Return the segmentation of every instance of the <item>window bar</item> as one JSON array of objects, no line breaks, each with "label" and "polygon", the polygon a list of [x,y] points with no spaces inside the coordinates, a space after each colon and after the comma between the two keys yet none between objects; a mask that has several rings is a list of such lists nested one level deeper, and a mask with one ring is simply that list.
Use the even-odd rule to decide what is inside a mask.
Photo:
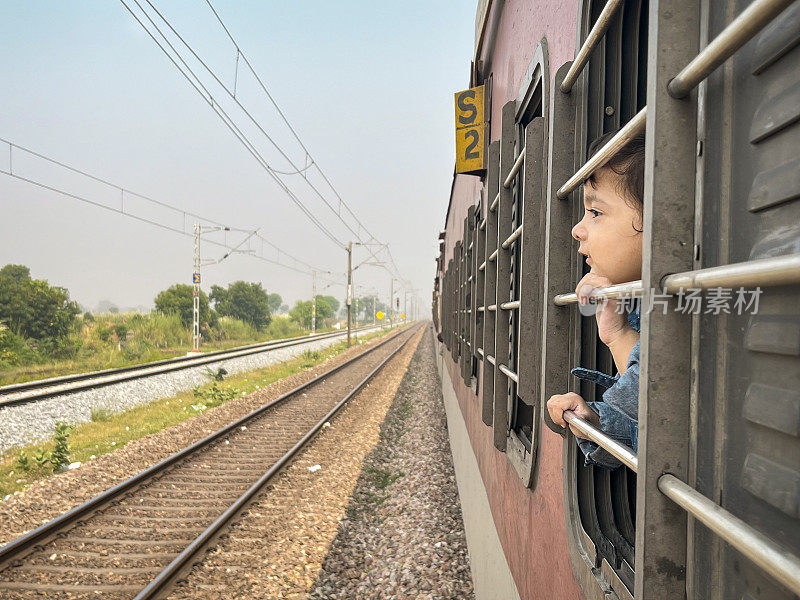
[{"label": "window bar", "polygon": [[498,192],[489,208],[490,212],[494,212],[499,202],[500,197],[500,193]]},{"label": "window bar", "polygon": [[498,254],[498,250],[496,248],[491,254],[488,259],[489,261],[494,262],[496,259]]},{"label": "window bar", "polygon": [[800,254],[789,255],[743,262],[668,275],[662,281],[665,291],[674,292],[682,288],[697,288],[704,289],[723,286],[774,286],[800,283]]},{"label": "window bar", "polygon": [[[482,365],[482,419],[485,424],[491,426],[494,418],[494,363],[488,359],[495,352],[495,339],[496,313],[486,310],[484,314],[483,327],[483,342],[482,346],[486,355]],[[497,273],[496,269],[486,268],[489,254],[498,246],[497,215],[496,211],[487,210],[485,221],[485,233],[484,260],[481,270],[484,274],[485,278],[483,305],[487,307],[496,302]],[[487,203],[489,198],[493,198],[500,186],[500,142],[496,141],[489,144],[487,155],[488,161],[486,191]]]},{"label": "window bar", "polygon": [[[481,393],[481,383],[480,371],[483,354],[482,348],[484,325],[484,309],[483,304],[484,298],[485,276],[484,270],[479,268],[479,264],[485,259],[485,242],[486,236],[485,227],[485,220],[480,217],[484,214],[483,201],[483,194],[481,194],[477,205],[475,219],[478,224],[475,233],[476,244],[474,253],[475,279],[473,305],[475,309],[473,321],[474,325],[474,339],[477,350],[476,355],[477,364],[476,373],[477,384],[475,389],[476,395]],[[484,224],[482,229],[479,224]]]},{"label": "window bar", "polygon": [[795,0],[755,0],[670,81],[667,88],[670,95],[674,98],[682,98],[689,94],[694,88],[786,8]]},{"label": "window bar", "polygon": [[507,189],[511,187],[513,183],[514,179],[519,172],[524,162],[525,151],[525,147],[523,147],[516,159],[507,177],[503,183],[503,187]]},{"label": "window bar", "polygon": [[559,87],[562,93],[569,94],[578,77],[587,63],[592,53],[598,45],[609,27],[616,12],[622,3],[622,0],[609,0],[588,35],[585,41],[579,50],[576,57]]},{"label": "window bar", "polygon": [[522,225],[518,226],[514,231],[502,244],[502,249],[506,249],[518,239],[522,233],[523,229]]},{"label": "window bar", "polygon": [[[800,283],[800,254],[791,255],[748,261],[672,274],[664,277],[662,285],[665,292],[674,293],[691,289],[709,289],[719,287],[736,287],[775,286]],[[623,297],[640,297],[644,294],[641,280],[636,281],[595,289],[591,297],[609,299]],[[554,304],[560,306],[577,303],[578,299],[575,293],[555,295]]]},{"label": "window bar", "polygon": [[489,356],[486,356],[486,360],[493,365],[495,365],[495,357],[491,355],[487,355]]},{"label": "window bar", "polygon": [[[463,271],[462,279],[464,283],[461,304],[463,312],[462,324],[461,328],[465,343],[464,351],[461,357],[462,378],[466,387],[470,387],[471,379],[472,348],[471,343],[471,311],[472,253],[472,223],[474,216],[474,206],[470,206],[467,211],[467,215],[464,220],[462,253]],[[465,351],[469,347],[469,352]]]},{"label": "window bar", "polygon": [[486,310],[491,311],[496,311],[497,309],[497,305],[495,304],[489,305],[491,306],[486,307]]},{"label": "window bar", "polygon": [[[497,242],[490,258],[495,262],[497,283],[495,299],[493,303],[496,317],[495,326],[495,350],[494,355],[497,365],[495,371],[494,398],[493,443],[498,450],[505,451],[507,446],[509,403],[511,388],[507,374],[499,367],[504,364],[508,365],[511,358],[510,344],[511,334],[510,314],[497,311],[497,306],[510,299],[512,291],[512,258],[510,252],[499,253],[501,243],[512,233],[514,226],[514,189],[504,184],[499,188],[497,211]],[[500,174],[512,173],[516,164],[522,165],[525,153],[516,153],[517,139],[516,100],[504,104],[501,115],[500,150]],[[520,209],[522,204],[521,199],[519,203]]]},{"label": "window bar", "polygon": [[601,167],[614,155],[633,138],[645,130],[647,107],[640,110],[627,124],[577,171],[557,192],[557,197],[563,200],[573,191],[577,188],[596,170]]},{"label": "window bar", "polygon": [[[518,379],[514,401],[531,407],[534,416],[530,424],[530,449],[513,431],[508,438],[507,457],[521,477],[524,486],[528,487],[534,482],[541,437],[541,422],[539,416],[542,412],[541,383],[543,289],[540,274],[545,272],[546,204],[545,150],[547,146],[544,118],[540,116],[532,119],[525,129],[525,144],[526,152],[522,186],[524,197],[519,213],[523,230],[520,240],[520,265],[524,265],[519,278],[519,288],[516,293],[517,300],[502,303],[501,310],[519,310],[515,317],[518,321],[518,340],[515,366]],[[558,205],[574,208],[571,204],[557,201]],[[524,426],[525,423],[511,423]]]},{"label": "window bar", "polygon": [[[477,263],[479,259],[477,251],[480,245],[480,233],[477,228],[479,218],[480,196],[477,204],[472,206],[468,213],[470,233],[470,262],[469,266],[470,272],[470,279],[469,323],[468,321],[471,354],[468,359],[467,385],[471,388],[475,365],[477,361],[477,348],[483,340],[478,340],[478,318],[477,307],[479,303],[477,295],[478,283]],[[477,385],[474,390],[477,394]]]},{"label": "window bar", "polygon": [[[591,297],[594,299],[611,299],[623,297],[640,297],[644,294],[641,279],[637,281],[614,285],[603,288],[598,288],[594,289]],[[578,295],[574,293],[566,293],[555,296],[553,302],[557,306],[561,306],[578,303]]]},{"label": "window bar", "polygon": [[[634,598],[683,598],[686,594],[686,575],[688,548],[688,517],[675,510],[675,505],[658,490],[658,478],[668,472],[686,481],[689,474],[691,415],[688,397],[692,388],[692,321],[676,310],[653,310],[642,313],[638,450],[642,457],[637,474]],[[667,90],[670,80],[699,53],[700,12],[696,0],[675,0],[668,3],[650,3],[648,17],[649,36],[648,43],[647,88],[650,105],[647,109],[648,139],[645,163],[644,231],[648,232],[642,247],[642,283],[647,303],[652,289],[659,289],[665,276],[694,269],[694,247],[674,232],[693,231],[695,226],[698,122],[696,102],[672,99]],[[659,210],[659,200],[667,197],[671,199],[669,211]]]},{"label": "window bar", "polygon": [[573,412],[568,410],[563,413],[565,421],[571,426],[578,430],[584,436],[602,447],[616,457],[626,466],[637,473],[638,465],[638,459],[636,454],[629,448],[615,440],[603,432],[588,421],[580,417]]},{"label": "window bar", "polygon": [[479,226],[480,231],[481,230],[485,230],[486,224],[486,219],[484,218],[481,222]]},{"label": "window bar", "polygon": [[657,488],[666,496],[681,507],[725,541],[747,557],[795,594],[800,594],[800,559],[789,550],[752,527],[671,474],[660,475]]},{"label": "window bar", "polygon": [[459,311],[460,275],[459,271],[460,264],[461,242],[460,240],[454,244],[453,265],[453,281],[452,286],[453,290],[452,301],[453,320],[452,324],[453,332],[453,346],[451,350],[451,356],[454,363],[458,363],[460,352],[459,329],[460,316]]},{"label": "window bar", "polygon": [[[543,209],[538,212],[544,216],[541,235],[544,239],[542,247],[548,248],[548,252],[541,252],[542,294],[540,320],[533,326],[538,328],[540,353],[535,360],[521,361],[518,368],[522,376],[521,387],[525,388],[531,380],[526,374],[527,368],[535,363],[541,366],[541,371],[534,371],[542,384],[535,391],[536,400],[531,396],[532,403],[563,392],[565,367],[572,360],[567,335],[571,328],[572,311],[565,311],[546,301],[572,286],[573,263],[575,254],[571,233],[577,210],[576,203],[563,202],[556,196],[560,181],[566,181],[574,171],[575,154],[577,94],[553,94],[552,103],[552,123],[558,123],[559,134],[552,136],[549,176],[542,185],[548,186],[543,196]],[[564,63],[556,72],[553,84],[558,86],[570,68],[570,63]],[[543,410],[543,422],[549,428],[560,433],[564,430],[552,422],[547,411]],[[527,293],[524,276],[520,298],[526,301],[530,298],[536,307],[535,296]],[[534,311],[527,309],[519,313],[526,318]],[[523,242],[523,254],[527,253],[526,246],[530,251],[534,247]],[[530,345],[526,343],[522,348],[523,352]]]},{"label": "window bar", "polygon": [[511,370],[505,365],[502,364],[497,368],[501,371],[514,382],[518,384],[518,377],[516,373]]},{"label": "window bar", "polygon": [[484,261],[479,267],[479,271],[484,271],[486,266],[486,261]]}]

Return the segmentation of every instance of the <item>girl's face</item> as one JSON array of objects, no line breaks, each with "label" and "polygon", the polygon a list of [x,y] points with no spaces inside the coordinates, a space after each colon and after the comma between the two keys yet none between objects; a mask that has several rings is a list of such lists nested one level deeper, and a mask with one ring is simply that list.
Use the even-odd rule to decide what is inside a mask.
[{"label": "girl's face", "polygon": [[580,242],[578,252],[585,256],[591,271],[607,278],[614,284],[624,283],[641,279],[642,247],[642,220],[639,214],[618,191],[618,175],[607,169],[600,169],[595,174],[595,187],[587,182],[584,186],[585,215],[572,229],[572,236]]}]

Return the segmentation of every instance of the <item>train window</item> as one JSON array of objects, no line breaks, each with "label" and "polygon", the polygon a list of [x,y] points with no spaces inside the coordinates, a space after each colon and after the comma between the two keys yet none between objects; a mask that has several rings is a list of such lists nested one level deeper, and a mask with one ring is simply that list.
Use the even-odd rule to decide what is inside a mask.
[{"label": "train window", "polygon": [[478,368],[480,356],[478,350],[482,336],[482,314],[477,311],[479,304],[478,297],[482,298],[482,272],[478,271],[478,257],[482,256],[481,233],[479,226],[481,218],[481,195],[479,194],[475,205],[471,207],[469,215],[470,221],[470,240],[472,245],[470,267],[472,277],[469,308],[470,314],[470,348],[469,379],[470,385],[475,394],[478,395]]},{"label": "train window", "polygon": [[[613,471],[584,464],[584,457],[570,437],[565,479],[567,501],[573,504],[572,511],[579,519],[581,531],[571,542],[582,546],[579,560],[597,577],[603,578],[606,585],[611,585],[620,597],[631,597],[634,584],[634,562],[636,475],[624,466]],[[577,127],[578,151],[575,156],[575,169],[585,161],[587,148],[592,140],[625,124],[646,104],[646,76],[648,0],[633,0],[624,3],[615,14],[602,41],[592,54],[575,93],[579,93]],[[572,358],[579,365],[611,374],[615,373],[613,358],[607,348],[598,339],[595,318],[578,318],[573,322],[574,348]],[[585,38],[606,4],[604,0],[590,0],[584,4],[581,23],[581,40]],[[604,388],[584,380],[575,380],[576,390],[585,398],[601,401]],[[590,268],[582,261],[576,261],[575,281],[579,280]]]},{"label": "train window", "polygon": [[548,81],[546,45],[544,41],[537,47],[517,97],[504,115],[502,135],[507,136],[500,151],[513,148],[511,165],[521,165],[513,179],[502,182],[509,185],[507,195],[500,199],[510,201],[510,222],[501,236],[500,248],[506,248],[505,264],[498,262],[498,272],[507,270],[504,288],[498,282],[497,319],[503,319],[503,333],[507,333],[507,352],[501,354],[516,377],[509,375],[504,379],[505,387],[501,400],[506,402],[505,436],[507,457],[527,487],[533,484],[540,424],[541,309],[543,298],[541,275],[543,270],[545,213],[544,208],[544,153],[546,134],[543,99],[549,97],[545,86]]},{"label": "train window", "polygon": [[472,239],[471,224],[474,207],[470,207],[463,226],[461,294],[460,300],[461,322],[460,332],[462,339],[461,372],[463,381],[467,387],[471,386],[471,375],[472,349],[471,330],[472,314],[470,309],[472,294],[472,254],[474,246]]}]

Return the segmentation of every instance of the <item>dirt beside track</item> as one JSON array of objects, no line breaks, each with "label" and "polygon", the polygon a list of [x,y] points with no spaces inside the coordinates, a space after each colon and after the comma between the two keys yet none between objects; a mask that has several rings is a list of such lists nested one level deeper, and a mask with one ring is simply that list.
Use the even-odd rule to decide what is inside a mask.
[{"label": "dirt beside track", "polygon": [[342,410],[330,424],[241,516],[238,521],[169,597],[173,599],[242,598],[366,598],[472,598],[472,590],[467,553],[438,380],[433,360],[431,333],[427,328],[385,367],[383,371]]},{"label": "dirt beside track", "polygon": [[346,361],[371,346],[378,344],[386,338],[382,337],[354,347],[320,365],[281,380],[245,397],[237,398],[172,427],[130,443],[121,449],[105,455],[79,468],[42,481],[20,494],[12,497],[0,504],[0,544],[6,543],[43,524],[166,457],[312,378],[316,375]]}]

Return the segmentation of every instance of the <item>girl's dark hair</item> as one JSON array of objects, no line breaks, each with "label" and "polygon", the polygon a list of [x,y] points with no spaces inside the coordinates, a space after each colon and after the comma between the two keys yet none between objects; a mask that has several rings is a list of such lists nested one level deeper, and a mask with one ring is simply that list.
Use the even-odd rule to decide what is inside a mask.
[{"label": "girl's dark hair", "polygon": [[[632,207],[642,213],[644,197],[645,133],[642,133],[634,137],[597,171],[609,169],[619,176],[620,191],[629,199],[635,201],[636,205]],[[619,131],[617,130],[605,134],[595,139],[590,145],[588,151],[588,158],[593,155]],[[586,181],[594,188],[598,187],[594,173]]]}]

